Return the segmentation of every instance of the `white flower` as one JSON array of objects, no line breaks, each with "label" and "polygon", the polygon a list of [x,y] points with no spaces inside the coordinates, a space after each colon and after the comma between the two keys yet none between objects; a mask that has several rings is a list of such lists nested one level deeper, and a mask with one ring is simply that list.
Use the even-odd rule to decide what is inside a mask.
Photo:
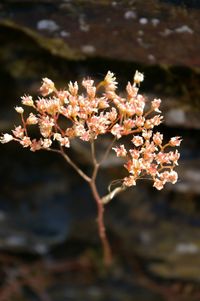
[{"label": "white flower", "polygon": [[5,135],[4,133],[2,137],[0,137],[0,141],[2,144],[7,143],[13,140],[14,139],[12,135],[6,133]]},{"label": "white flower", "polygon": [[16,106],[15,109],[17,113],[22,114],[23,114],[24,110],[22,107],[18,106]]},{"label": "white flower", "polygon": [[134,77],[134,83],[139,84],[140,84],[140,81],[141,83],[144,79],[144,75],[136,70]]}]

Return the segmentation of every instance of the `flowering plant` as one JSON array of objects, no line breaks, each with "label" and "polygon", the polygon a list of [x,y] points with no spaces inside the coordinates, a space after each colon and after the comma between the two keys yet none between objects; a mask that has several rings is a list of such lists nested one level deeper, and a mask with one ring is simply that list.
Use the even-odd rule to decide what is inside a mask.
[{"label": "flowering plant", "polygon": [[[98,213],[97,219],[99,235],[102,243],[104,256],[104,262],[108,265],[111,261],[111,249],[107,237],[104,224],[104,206],[119,193],[132,186],[135,186],[138,179],[149,178],[153,179],[153,185],[156,189],[161,190],[167,182],[176,183],[178,177],[175,168],[180,155],[176,148],[175,152],[172,148],[180,145],[180,137],[173,137],[167,143],[163,144],[163,135],[159,132],[153,132],[154,127],[159,125],[162,121],[163,117],[159,108],[161,103],[161,99],[155,99],[148,103],[144,97],[138,93],[140,83],[144,79],[143,74],[137,71],[134,76],[133,83],[128,82],[126,89],[126,98],[116,94],[117,84],[114,74],[109,71],[102,82],[95,85],[93,79],[83,79],[82,84],[85,92],[79,93],[79,87],[77,82],[68,84],[68,88],[63,90],[57,90],[52,80],[44,78],[40,90],[41,96],[35,100],[30,96],[22,96],[22,105],[32,108],[33,112],[24,115],[24,107],[20,106],[14,108],[20,114],[22,123],[21,125],[15,127],[11,134],[3,134],[0,140],[1,143],[6,143],[12,141],[17,141],[25,148],[29,148],[31,151],[44,150],[55,152],[61,154],[64,158],[89,185],[97,205]],[[116,187],[106,195],[101,197],[98,192],[96,184],[96,180],[99,169],[102,163],[106,158],[111,150],[115,152],[117,157],[121,157],[124,161],[124,166],[127,171],[127,176],[123,179],[118,187]],[[69,150],[72,139],[80,139],[90,144],[91,148],[91,155],[93,167],[93,171],[91,175],[87,175],[70,157],[67,150]],[[110,143],[101,159],[97,161],[95,146],[95,142],[98,136],[108,134],[112,137]],[[41,136],[39,139],[29,137],[29,127],[33,125],[37,125]],[[128,136],[130,140],[129,148],[118,141],[124,136]]]}]

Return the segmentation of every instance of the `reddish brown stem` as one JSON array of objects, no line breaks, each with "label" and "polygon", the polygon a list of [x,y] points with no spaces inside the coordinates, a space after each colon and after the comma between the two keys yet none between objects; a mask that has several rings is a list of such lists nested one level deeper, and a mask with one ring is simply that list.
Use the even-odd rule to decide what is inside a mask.
[{"label": "reddish brown stem", "polygon": [[99,234],[103,248],[103,254],[104,262],[106,266],[110,266],[112,262],[112,257],[110,245],[107,237],[104,222],[104,205],[101,199],[97,190],[96,185],[94,180],[91,180],[89,183],[92,193],[97,205],[98,215],[97,219],[98,227]]}]

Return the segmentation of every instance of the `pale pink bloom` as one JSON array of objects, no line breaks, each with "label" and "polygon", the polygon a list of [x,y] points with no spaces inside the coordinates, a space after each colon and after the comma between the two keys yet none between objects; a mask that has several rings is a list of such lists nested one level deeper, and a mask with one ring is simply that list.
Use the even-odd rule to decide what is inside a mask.
[{"label": "pale pink bloom", "polygon": [[96,87],[93,86],[94,82],[94,80],[88,79],[84,79],[82,82],[82,84],[86,90],[89,97],[90,98],[94,98],[96,93]]},{"label": "pale pink bloom", "polygon": [[156,176],[157,172],[157,168],[158,166],[157,165],[152,163],[153,164],[149,164],[151,165],[147,168],[147,173],[153,177]]},{"label": "pale pink bloom", "polygon": [[144,79],[144,75],[136,70],[134,77],[134,83],[139,84],[140,84],[140,81],[141,83]]},{"label": "pale pink bloom", "polygon": [[129,81],[126,87],[126,90],[129,96],[132,98],[136,97],[136,96],[138,92],[138,88],[136,88],[133,84],[132,86],[130,82]]},{"label": "pale pink bloom", "polygon": [[70,81],[68,85],[69,92],[74,96],[76,96],[78,92],[78,84],[76,80],[73,84],[71,81]]},{"label": "pale pink bloom", "polygon": [[34,125],[38,123],[38,119],[35,114],[31,113],[30,113],[26,121],[27,124],[30,125]]},{"label": "pale pink bloom", "polygon": [[106,91],[110,92],[114,92],[116,90],[117,86],[116,78],[112,72],[108,71],[107,74],[104,79],[104,84]]},{"label": "pale pink bloom", "polygon": [[17,113],[22,114],[24,113],[24,109],[20,106],[16,106],[15,109]]},{"label": "pale pink bloom", "polygon": [[40,91],[43,96],[46,96],[50,94],[54,91],[55,91],[55,86],[52,80],[51,80],[47,78],[43,78],[42,82],[42,86],[40,87]]},{"label": "pale pink bloom", "polygon": [[168,153],[169,159],[170,160],[174,163],[172,164],[178,165],[178,162],[177,162],[180,157],[180,152],[179,154],[178,150],[177,150],[174,152],[171,151]]},{"label": "pale pink bloom", "polygon": [[129,152],[132,158],[137,160],[137,158],[138,160],[140,156],[140,152],[136,149],[130,149]]},{"label": "pale pink bloom", "polygon": [[48,116],[41,116],[40,120],[39,121],[39,125],[40,131],[43,137],[47,138],[48,137],[49,137],[52,131],[52,127],[54,126],[54,120]]},{"label": "pale pink bloom", "polygon": [[125,177],[124,180],[124,185],[128,187],[133,186],[137,185],[136,184],[136,180],[134,176],[128,176],[130,177]]},{"label": "pale pink bloom", "polygon": [[127,154],[127,152],[124,146],[125,145],[119,145],[121,146],[114,148],[116,147],[111,148],[116,152],[117,157],[125,157]]},{"label": "pale pink bloom", "polygon": [[54,133],[53,138],[53,140],[56,140],[60,142],[62,139],[62,137],[60,133]]},{"label": "pale pink bloom", "polygon": [[171,170],[168,177],[168,181],[169,181],[173,184],[175,184],[176,183],[178,179],[178,175],[177,172],[176,172],[172,170]]},{"label": "pale pink bloom", "polygon": [[98,102],[98,108],[101,109],[105,109],[109,107],[108,101],[105,97],[101,97]]},{"label": "pale pink bloom", "polygon": [[41,138],[41,143],[42,147],[47,149],[48,148],[50,147],[52,143],[51,139],[47,139],[47,138],[43,140]]},{"label": "pale pink bloom", "polygon": [[81,140],[85,141],[89,141],[91,139],[89,131],[85,131],[80,137]]},{"label": "pale pink bloom", "polygon": [[169,145],[174,147],[175,146],[180,146],[181,141],[182,141],[179,136],[175,136],[177,137],[172,137],[169,142]]},{"label": "pale pink bloom", "polygon": [[25,95],[21,97],[22,101],[22,104],[28,106],[34,106],[34,102],[33,101],[32,96],[27,96]]},{"label": "pale pink bloom", "polygon": [[158,164],[166,164],[164,163],[170,164],[170,161],[169,154],[167,153],[160,152],[156,154],[155,158]]},{"label": "pale pink bloom", "polygon": [[153,140],[156,145],[161,145],[162,144],[163,136],[163,135],[158,132],[156,132],[153,136]]},{"label": "pale pink bloom", "polygon": [[4,134],[2,134],[4,135],[0,137],[0,142],[3,144],[7,143],[13,140],[15,138],[11,135],[6,133]]},{"label": "pale pink bloom", "polygon": [[61,139],[60,142],[61,146],[64,146],[68,148],[70,147],[70,142],[68,137],[65,137]]},{"label": "pale pink bloom", "polygon": [[20,142],[21,145],[25,148],[31,146],[32,143],[30,137],[26,136],[24,136]]},{"label": "pale pink bloom", "polygon": [[114,136],[116,136],[117,139],[121,138],[122,134],[122,127],[117,123],[112,127],[111,132]]},{"label": "pale pink bloom", "polygon": [[131,140],[133,144],[137,147],[142,145],[143,143],[144,142],[142,137],[140,136],[133,136],[133,139]]},{"label": "pale pink bloom", "polygon": [[84,125],[80,123],[76,124],[74,126],[74,131],[75,135],[79,137],[83,135],[85,132],[86,131]]},{"label": "pale pink bloom", "polygon": [[15,127],[14,131],[13,129],[12,131],[15,137],[18,138],[22,139],[24,136],[24,129],[20,126],[16,127]]},{"label": "pale pink bloom", "polygon": [[154,99],[151,103],[151,105],[152,109],[156,112],[161,113],[161,111],[159,109],[161,103],[161,99]]},{"label": "pale pink bloom", "polygon": [[148,130],[143,130],[142,133],[142,135],[145,140],[149,140],[152,136],[152,131],[150,130],[146,131]]},{"label": "pale pink bloom", "polygon": [[154,182],[153,186],[158,190],[162,190],[164,186],[163,180],[162,182],[161,180],[156,178],[154,181]]},{"label": "pale pink bloom", "polygon": [[116,109],[112,107],[111,110],[112,111],[106,112],[107,118],[108,119],[112,122],[114,122],[117,118],[117,110]]},{"label": "pale pink bloom", "polygon": [[135,121],[135,125],[138,127],[142,127],[144,125],[145,119],[143,116],[136,116]]},{"label": "pale pink bloom", "polygon": [[40,139],[38,142],[35,138],[31,143],[30,148],[30,150],[34,152],[41,149],[42,148]]}]

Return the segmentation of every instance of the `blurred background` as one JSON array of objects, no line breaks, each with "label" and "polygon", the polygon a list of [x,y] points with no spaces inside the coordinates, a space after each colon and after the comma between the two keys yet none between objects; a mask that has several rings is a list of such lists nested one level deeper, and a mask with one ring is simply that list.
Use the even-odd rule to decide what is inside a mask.
[{"label": "blurred background", "polygon": [[[41,152],[32,153],[14,143],[0,145],[0,301],[20,300],[27,301],[80,301],[200,301],[200,154],[199,150],[200,140],[200,0],[123,0],[119,1],[101,0],[58,0],[1,0],[0,8],[0,133],[8,132],[19,123],[18,116],[13,108],[20,103],[20,97],[25,94],[37,95],[42,77],[48,77],[57,83],[57,87],[66,87],[68,82],[90,76],[100,81],[109,69],[116,74],[119,84],[119,89],[122,93],[128,80],[132,81],[136,69],[145,74],[145,80],[141,86],[140,92],[150,98],[161,98],[164,122],[160,129],[167,137],[179,135],[183,138],[180,163],[178,168],[179,180],[176,185],[170,185],[160,192],[153,189],[151,181],[139,182],[137,186],[121,194],[106,207],[105,216],[108,235],[112,246],[114,258],[113,266],[108,270],[103,267],[101,249],[96,226],[96,208],[87,186],[57,154]],[[98,184],[101,191],[113,177],[120,178],[121,172],[116,162],[110,161],[101,171]],[[89,172],[88,155],[80,146],[72,150],[72,155],[85,170]]]}]

